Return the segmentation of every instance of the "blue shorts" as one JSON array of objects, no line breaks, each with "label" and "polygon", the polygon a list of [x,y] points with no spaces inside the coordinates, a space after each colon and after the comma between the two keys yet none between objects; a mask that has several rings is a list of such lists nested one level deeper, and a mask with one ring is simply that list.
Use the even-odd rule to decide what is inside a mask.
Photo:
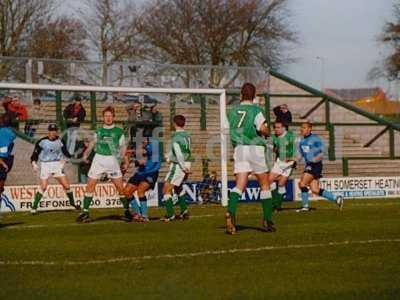
[{"label": "blue shorts", "polygon": [[143,175],[139,173],[137,173],[129,179],[128,183],[134,185],[138,186],[141,182],[145,182],[149,183],[152,189],[153,189],[156,183],[158,178],[159,172],[157,172],[159,171]]},{"label": "blue shorts", "polygon": [[8,170],[4,169],[1,165],[0,168],[0,180],[2,181],[6,181],[8,173],[11,171],[13,164],[14,160],[14,156],[10,156],[7,158],[2,158],[2,159],[6,164],[8,166]]},{"label": "blue shorts", "polygon": [[304,173],[308,173],[310,174],[317,180],[321,178],[322,178],[322,171],[323,167],[322,162],[313,163],[311,162],[307,162],[305,166]]}]

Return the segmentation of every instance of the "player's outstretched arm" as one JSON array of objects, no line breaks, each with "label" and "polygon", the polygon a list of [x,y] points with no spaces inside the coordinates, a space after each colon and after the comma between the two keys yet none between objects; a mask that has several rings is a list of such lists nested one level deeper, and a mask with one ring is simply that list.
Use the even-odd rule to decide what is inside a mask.
[{"label": "player's outstretched arm", "polygon": [[61,150],[64,156],[69,159],[72,158],[72,154],[70,153],[69,152],[65,143],[63,140],[61,140],[62,146]]}]

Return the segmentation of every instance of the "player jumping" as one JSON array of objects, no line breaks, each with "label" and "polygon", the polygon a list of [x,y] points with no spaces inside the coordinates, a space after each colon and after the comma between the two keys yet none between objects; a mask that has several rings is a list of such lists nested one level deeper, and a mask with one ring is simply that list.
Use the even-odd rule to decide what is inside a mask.
[{"label": "player jumping", "polygon": [[[135,165],[137,169],[136,173],[129,180],[124,191],[126,199],[130,199],[131,207],[134,211],[133,220],[141,222],[149,221],[148,216],[147,199],[145,194],[148,190],[153,189],[157,182],[160,166],[161,168],[161,153],[160,144],[158,140],[154,138],[144,138],[143,145],[138,150],[135,156]],[[140,205],[140,209],[135,199],[133,196],[136,191]],[[125,220],[128,221],[132,221],[132,217],[128,216]]]},{"label": "player jumping", "polygon": [[322,170],[323,166],[322,162],[324,154],[324,144],[321,138],[317,135],[312,133],[312,124],[309,122],[304,122],[301,127],[301,133],[303,137],[299,145],[299,151],[305,162],[305,169],[299,183],[299,187],[301,190],[302,208],[297,210],[297,212],[307,212],[310,210],[309,205],[309,187],[313,193],[323,197],[329,201],[336,203],[341,210],[344,203],[344,199],[341,195],[336,197],[330,192],[320,188],[320,184],[319,180],[322,176]]},{"label": "player jumping", "polygon": [[191,167],[191,141],[190,134],[184,130],[185,123],[186,121],[184,116],[180,115],[176,115],[173,119],[173,123],[175,131],[171,138],[171,149],[168,156],[168,159],[170,163],[169,171],[166,177],[163,190],[163,199],[166,209],[166,216],[162,219],[165,223],[176,219],[173,206],[172,193],[175,192],[178,196],[178,204],[180,207],[181,212],[178,217],[184,220],[189,218],[188,206],[186,202],[186,193],[183,189],[183,183],[188,177]]},{"label": "player jumping", "polygon": [[271,171],[269,175],[269,182],[273,183],[278,180],[278,187],[274,184],[274,189],[271,184],[273,202],[273,208],[277,210],[281,210],[284,195],[286,194],[286,184],[288,179],[296,165],[295,157],[296,153],[295,137],[292,131],[286,129],[285,125],[281,122],[277,121],[274,125],[274,135],[273,133],[272,138],[275,154],[276,152],[276,160]]},{"label": "player jumping", "polygon": [[48,187],[48,181],[50,177],[54,177],[59,184],[61,184],[68,198],[70,205],[76,209],[80,209],[79,205],[75,205],[73,193],[70,189],[70,185],[64,171],[64,166],[66,162],[66,158],[71,158],[71,156],[62,140],[58,135],[58,129],[56,124],[50,124],[48,127],[48,134],[37,142],[31,157],[31,163],[35,172],[38,172],[39,168],[38,162],[40,162],[40,189],[36,192],[32,206],[31,213],[36,214],[39,203]]},{"label": "player jumping", "polygon": [[249,175],[254,173],[259,183],[261,190],[260,196],[263,209],[263,230],[267,232],[273,232],[276,230],[272,221],[272,200],[269,188],[268,168],[266,164],[265,151],[265,138],[269,133],[264,113],[258,106],[253,104],[253,100],[256,95],[256,89],[254,85],[250,83],[245,83],[241,89],[240,105],[238,105],[229,110],[228,115],[228,119],[231,139],[234,149],[234,170],[236,181],[236,187],[229,192],[228,209],[226,216],[226,232],[229,234],[236,234],[235,222],[237,205],[247,184]]},{"label": "player jumping", "polygon": [[113,107],[109,106],[103,110],[103,127],[97,129],[94,139],[86,150],[83,155],[85,161],[94,147],[95,153],[88,175],[86,191],[83,202],[83,211],[78,217],[76,221],[86,223],[91,221],[89,214],[89,208],[93,198],[97,182],[104,173],[108,175],[118,192],[120,200],[122,203],[125,210],[125,218],[132,218],[131,214],[129,210],[129,205],[124,193],[123,177],[119,162],[120,156],[124,161],[122,168],[125,172],[129,165],[129,160],[126,154],[126,143],[123,129],[116,127],[114,123],[115,112]]}]

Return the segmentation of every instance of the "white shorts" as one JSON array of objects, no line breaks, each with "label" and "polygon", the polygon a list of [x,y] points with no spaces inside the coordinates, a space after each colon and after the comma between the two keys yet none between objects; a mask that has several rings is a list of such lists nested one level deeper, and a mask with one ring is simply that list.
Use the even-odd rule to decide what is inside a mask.
[{"label": "white shorts", "polygon": [[112,179],[121,178],[122,174],[119,163],[116,157],[112,156],[113,155],[108,156],[97,154],[95,154],[94,158],[91,165],[90,169],[87,176],[93,179],[99,179],[101,178],[103,174],[107,174],[108,178]]},{"label": "white shorts", "polygon": [[292,169],[293,163],[294,162],[285,162],[278,159],[280,158],[278,158],[275,163],[271,171],[271,173],[277,174],[285,177],[289,177],[291,175],[293,168]]},{"label": "white shorts", "polygon": [[241,173],[250,173],[259,174],[266,173],[269,171],[268,167],[266,163],[265,150],[265,146],[249,145],[237,145],[234,150],[234,174]]},{"label": "white shorts", "polygon": [[[166,181],[174,185],[175,186],[181,186],[183,182],[187,179],[187,175],[177,163],[171,163],[167,174],[165,180]],[[190,170],[191,166],[191,162],[185,162],[185,167]]]},{"label": "white shorts", "polygon": [[45,180],[50,178],[51,177],[61,177],[66,176],[64,172],[64,163],[60,161],[56,161],[52,162],[41,162],[40,165],[40,179]]}]

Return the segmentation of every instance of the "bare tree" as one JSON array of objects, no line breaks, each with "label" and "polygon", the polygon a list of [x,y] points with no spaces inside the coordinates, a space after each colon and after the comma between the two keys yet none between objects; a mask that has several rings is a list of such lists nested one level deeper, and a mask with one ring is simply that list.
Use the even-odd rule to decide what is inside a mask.
[{"label": "bare tree", "polygon": [[[23,54],[25,56],[37,58],[52,59],[65,59],[82,60],[87,58],[86,33],[81,22],[79,20],[66,17],[61,17],[54,20],[42,20],[38,21],[34,24],[30,35],[27,42],[26,49],[24,49]],[[63,63],[50,62],[50,63],[44,65],[43,73],[53,78],[68,80],[69,73],[67,70],[69,66]]]},{"label": "bare tree", "polygon": [[[30,31],[35,23],[48,17],[54,3],[54,0],[0,0],[0,56],[14,56],[19,54],[21,50],[25,48]],[[0,66],[0,79],[8,75],[12,64],[3,62]]]},{"label": "bare tree", "polygon": [[382,32],[377,39],[380,44],[387,46],[392,51],[388,56],[384,58],[383,63],[381,62],[377,65],[372,68],[368,74],[368,79],[373,80],[379,78],[386,78],[391,81],[400,79],[400,0],[393,6],[393,12],[394,20],[386,22]]},{"label": "bare tree", "polygon": [[[278,67],[289,58],[285,52],[285,46],[296,41],[296,33],[290,26],[287,6],[288,0],[153,0],[144,7],[141,17],[137,23],[137,27],[142,39],[141,44],[144,48],[144,58],[158,62],[178,64],[232,66],[247,66]],[[213,69],[209,77],[210,85],[219,85],[226,72],[220,69]],[[238,75],[237,73],[231,77],[232,81]]]},{"label": "bare tree", "polygon": [[[131,1],[105,0],[84,0],[85,7],[78,12],[84,22],[86,31],[92,47],[93,52],[99,55],[102,62],[102,84],[105,85],[108,83],[108,77],[109,69],[113,62],[119,61],[131,57],[135,56],[135,43],[134,39],[136,33],[134,24],[135,18],[135,8]],[[123,78],[123,73],[120,77]]]}]

